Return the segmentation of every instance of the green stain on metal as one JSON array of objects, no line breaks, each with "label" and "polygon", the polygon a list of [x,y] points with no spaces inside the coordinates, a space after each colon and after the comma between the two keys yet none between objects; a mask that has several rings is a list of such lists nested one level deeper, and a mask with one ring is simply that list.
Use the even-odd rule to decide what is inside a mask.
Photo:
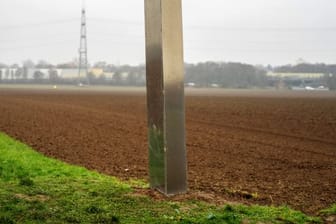
[{"label": "green stain on metal", "polygon": [[162,131],[153,126],[153,127],[149,129],[149,155],[150,179],[151,187],[153,188],[157,188],[163,190],[165,189],[165,160],[164,141],[164,137]]}]

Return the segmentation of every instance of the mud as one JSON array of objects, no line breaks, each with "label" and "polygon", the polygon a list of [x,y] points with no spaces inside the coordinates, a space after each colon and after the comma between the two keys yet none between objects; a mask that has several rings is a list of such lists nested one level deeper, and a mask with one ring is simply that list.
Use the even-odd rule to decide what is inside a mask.
[{"label": "mud", "polygon": [[[281,205],[288,205],[293,208],[302,210],[308,213],[313,213],[336,202],[336,97],[327,97],[311,94],[306,98],[301,92],[297,97],[294,93],[281,95],[274,93],[268,95],[266,91],[261,94],[192,94],[186,97],[186,110],[189,195],[174,197],[175,201],[195,198],[217,203],[236,202]],[[124,179],[135,178],[148,178],[147,157],[146,101],[144,93],[72,91],[64,91],[0,89],[0,130],[28,144],[45,155]],[[151,191],[139,190],[140,193],[163,199],[161,195]]]}]

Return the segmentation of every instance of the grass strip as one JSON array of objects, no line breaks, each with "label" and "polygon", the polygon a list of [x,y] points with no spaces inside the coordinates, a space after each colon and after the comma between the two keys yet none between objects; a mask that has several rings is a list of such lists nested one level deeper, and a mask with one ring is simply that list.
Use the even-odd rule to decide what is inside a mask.
[{"label": "grass strip", "polygon": [[156,201],[146,196],[133,194],[132,186],[147,186],[141,181],[123,182],[114,177],[105,175],[76,166],[70,165],[60,161],[46,157],[27,146],[11,138],[4,134],[0,133],[0,223],[125,223],[225,223],[229,224],[248,223],[288,223],[301,224],[322,222],[316,217],[310,217],[298,211],[293,210],[287,207],[248,206],[242,205],[228,205],[220,207],[198,201],[176,202],[168,201]]}]

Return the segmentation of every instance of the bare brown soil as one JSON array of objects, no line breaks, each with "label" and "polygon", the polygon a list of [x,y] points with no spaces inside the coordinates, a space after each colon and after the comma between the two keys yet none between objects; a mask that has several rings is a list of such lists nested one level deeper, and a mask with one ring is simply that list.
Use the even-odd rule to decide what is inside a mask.
[{"label": "bare brown soil", "polygon": [[[234,94],[196,94],[186,97],[186,108],[189,194],[175,199],[195,198],[219,203],[229,201],[264,204],[287,205],[311,214],[336,202],[336,97],[310,94],[306,98],[304,94],[287,93],[282,95],[265,91],[261,94]],[[48,156],[122,178],[147,178],[147,139],[145,94],[141,93],[131,94],[112,92],[26,90],[0,89],[0,130],[28,144]],[[158,193],[140,191],[162,199]]]}]

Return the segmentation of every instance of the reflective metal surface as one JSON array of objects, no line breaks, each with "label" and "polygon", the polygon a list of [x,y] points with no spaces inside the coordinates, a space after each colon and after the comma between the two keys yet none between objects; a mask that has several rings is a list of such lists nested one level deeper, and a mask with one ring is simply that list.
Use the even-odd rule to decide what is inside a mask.
[{"label": "reflective metal surface", "polygon": [[147,99],[148,115],[149,137],[149,161],[150,179],[151,187],[159,190],[168,195],[173,194],[182,193],[187,190],[187,183],[185,135],[184,91],[183,51],[182,20],[181,0],[145,0],[146,43],[146,61],[147,83]]}]

